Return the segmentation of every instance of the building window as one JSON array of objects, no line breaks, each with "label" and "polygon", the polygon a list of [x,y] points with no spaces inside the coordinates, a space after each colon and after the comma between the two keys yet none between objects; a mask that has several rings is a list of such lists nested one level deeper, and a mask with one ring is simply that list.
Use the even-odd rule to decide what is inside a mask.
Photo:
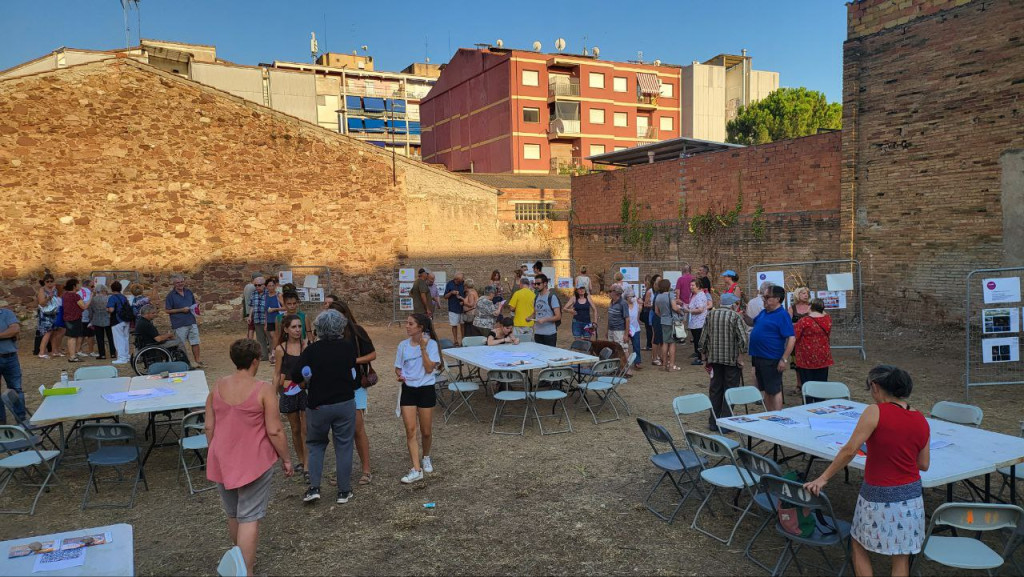
[{"label": "building window", "polygon": [[521,221],[531,221],[546,220],[551,217],[553,207],[553,203],[545,202],[517,202],[515,205],[515,219]]},{"label": "building window", "polygon": [[660,96],[667,98],[673,98],[674,92],[673,85],[668,83],[662,83],[660,86]]},{"label": "building window", "polygon": [[673,122],[673,117],[669,116],[662,116],[659,121],[660,130],[665,131],[671,131],[674,129]]},{"label": "building window", "polygon": [[627,92],[627,78],[623,77],[613,77],[613,92]]},{"label": "building window", "polygon": [[620,151],[625,150],[629,147],[621,146],[615,146],[614,149],[614,151]]},{"label": "building window", "polygon": [[523,122],[528,123],[540,123],[539,112],[539,108],[523,107]]},{"label": "building window", "polygon": [[605,86],[605,75],[602,73],[591,72],[589,75],[589,87],[594,88],[603,89]]},{"label": "building window", "polygon": [[625,112],[614,112],[613,119],[613,123],[615,127],[628,127],[628,114]]},{"label": "building window", "polygon": [[523,144],[523,158],[529,160],[539,160],[541,157],[541,148],[539,144]]},{"label": "building window", "polygon": [[590,156],[599,155],[605,153],[606,149],[605,145],[601,144],[591,144],[589,148],[589,152]]},{"label": "building window", "polygon": [[535,70],[522,70],[522,84],[525,86],[539,86],[539,72]]},{"label": "building window", "polygon": [[592,124],[605,124],[605,110],[598,108],[591,108],[589,112],[589,119]]}]

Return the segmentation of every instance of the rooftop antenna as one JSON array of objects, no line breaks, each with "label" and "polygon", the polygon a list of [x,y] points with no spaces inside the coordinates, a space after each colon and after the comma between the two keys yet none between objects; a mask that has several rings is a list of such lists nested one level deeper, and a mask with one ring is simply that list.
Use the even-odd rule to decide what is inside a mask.
[{"label": "rooftop antenna", "polygon": [[498,48],[502,48],[503,46],[503,40],[500,38],[498,38],[495,43],[495,46]]},{"label": "rooftop antenna", "polygon": [[593,53],[594,58],[598,58],[600,53],[600,51],[599,47],[595,46],[594,46],[592,51]]},{"label": "rooftop antenna", "polygon": [[123,13],[125,36],[125,47],[127,51],[131,47],[130,38],[130,32],[129,15],[133,6],[137,16],[137,32],[139,35],[139,41],[141,46],[141,14],[139,8],[139,4],[140,0],[120,0]]},{"label": "rooftop antenna", "polygon": [[587,35],[584,35],[583,40],[583,44],[582,53],[584,56],[588,55],[588,51],[587,44],[588,39]]},{"label": "rooftop antenna", "polygon": [[532,47],[535,52],[539,52],[541,50],[542,46],[541,42],[539,41],[534,41],[532,45]]},{"label": "rooftop antenna", "polygon": [[555,42],[555,49],[560,52],[561,52],[565,49],[566,43],[564,39],[565,38],[558,38]]},{"label": "rooftop antenna", "polygon": [[318,43],[315,34],[315,32],[311,32],[310,47],[311,57],[314,64],[319,51],[318,48]]},{"label": "rooftop antenna", "polygon": [[643,63],[643,52],[641,51],[637,51],[637,62],[641,64]]}]

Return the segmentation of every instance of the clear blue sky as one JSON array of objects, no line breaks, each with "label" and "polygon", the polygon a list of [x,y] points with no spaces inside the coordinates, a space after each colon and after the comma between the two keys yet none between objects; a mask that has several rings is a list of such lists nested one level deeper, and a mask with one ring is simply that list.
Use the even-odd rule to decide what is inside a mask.
[{"label": "clear blue sky", "polygon": [[[846,10],[844,0],[722,0],[570,1],[560,0],[507,2],[339,0],[312,2],[258,0],[141,0],[142,37],[216,45],[219,57],[245,65],[276,60],[309,61],[309,32],[316,31],[322,50],[348,52],[367,44],[379,70],[397,70],[428,56],[434,64],[446,62],[457,48],[503,39],[505,47],[528,48],[538,39],[546,51],[554,51],[555,38],[565,37],[568,52],[580,52],[586,35],[588,46],[600,46],[602,59],[630,60],[641,50],[645,59],[681,64],[747,48],[755,69],[780,71],[782,87],[802,86],[824,92],[830,101],[841,101],[842,59]],[[45,54],[61,46],[90,49],[108,49],[124,46],[123,18],[119,0],[0,0],[0,70]],[[136,21],[132,18],[132,44],[137,44]]]}]

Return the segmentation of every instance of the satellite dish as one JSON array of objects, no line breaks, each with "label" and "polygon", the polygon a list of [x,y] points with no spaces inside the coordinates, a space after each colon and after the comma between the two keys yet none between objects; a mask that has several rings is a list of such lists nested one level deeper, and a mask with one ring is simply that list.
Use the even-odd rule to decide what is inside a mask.
[{"label": "satellite dish", "polygon": [[593,46],[593,55],[595,58],[599,57],[600,51],[599,47],[595,46],[594,48]]},{"label": "satellite dish", "polygon": [[555,42],[554,46],[556,50],[561,51],[565,50],[566,43],[564,39],[565,38],[558,38]]},{"label": "satellite dish", "polygon": [[502,48],[503,46],[503,40],[499,38],[499,39],[496,40],[496,43],[495,43],[498,48]]},{"label": "satellite dish", "polygon": [[660,59],[657,59],[652,63],[656,66],[660,66],[661,64],[661,63]]},{"label": "satellite dish", "polygon": [[366,45],[362,45],[361,48],[364,52],[368,50],[368,46]]},{"label": "satellite dish", "polygon": [[538,52],[540,51],[542,46],[541,42],[537,41],[534,41],[532,45],[533,50]]}]

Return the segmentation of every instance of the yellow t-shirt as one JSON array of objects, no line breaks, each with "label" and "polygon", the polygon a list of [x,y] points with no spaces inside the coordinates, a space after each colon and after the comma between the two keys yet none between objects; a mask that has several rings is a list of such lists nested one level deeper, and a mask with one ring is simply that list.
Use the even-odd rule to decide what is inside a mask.
[{"label": "yellow t-shirt", "polygon": [[526,318],[534,314],[534,305],[536,297],[535,293],[531,289],[525,288],[521,288],[514,293],[509,301],[508,305],[514,309],[514,326],[519,327],[533,327],[534,321],[527,321]]}]

